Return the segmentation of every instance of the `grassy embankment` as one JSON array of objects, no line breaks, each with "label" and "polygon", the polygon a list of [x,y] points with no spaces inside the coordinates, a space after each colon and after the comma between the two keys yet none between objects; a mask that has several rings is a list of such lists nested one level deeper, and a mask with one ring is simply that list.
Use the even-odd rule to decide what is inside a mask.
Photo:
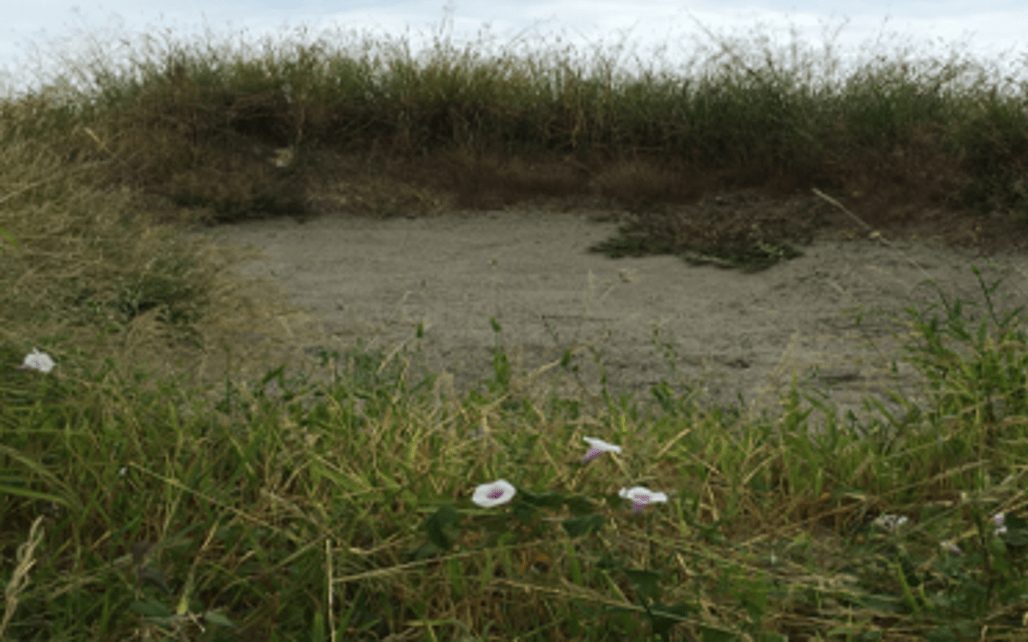
[{"label": "grassy embankment", "polygon": [[[913,335],[903,355],[926,375],[930,404],[857,424],[793,392],[777,416],[753,417],[734,409],[704,409],[679,380],[592,409],[575,400],[522,394],[501,346],[494,355],[495,377],[463,396],[448,394],[410,364],[412,353],[323,355],[339,371],[332,385],[315,385],[248,354],[232,332],[274,327],[288,311],[266,292],[232,280],[231,256],[176,235],[178,225],[344,209],[373,217],[500,205],[545,195],[563,206],[611,204],[633,210],[639,224],[611,247],[645,251],[701,250],[743,264],[784,256],[792,238],[712,231],[699,249],[674,233],[676,207],[724,190],[750,188],[778,195],[819,188],[880,229],[930,210],[979,227],[985,240],[1017,238],[1028,212],[1028,90],[959,55],[919,61],[905,52],[873,57],[842,77],[830,52],[775,52],[762,40],[721,41],[677,73],[619,73],[618,48],[581,53],[544,44],[480,55],[486,43],[461,48],[440,37],[425,57],[412,58],[401,41],[312,42],[298,32],[290,42],[250,48],[213,40],[135,39],[129,62],[116,65],[99,50],[61,61],[58,75],[0,103],[0,431],[0,572],[6,597],[0,637],[27,639],[639,639],[658,632],[672,639],[1016,639],[1024,634],[1025,571],[1026,337],[1020,318],[989,305],[979,327],[940,291],[941,306],[899,319]],[[482,509],[470,501],[475,487],[501,478],[519,489],[511,502]],[[638,484],[668,495],[636,513],[618,491]],[[51,373],[15,369],[34,347],[54,357]],[[583,463],[588,435],[623,447]],[[250,386],[231,382],[236,370],[270,373]]]}]

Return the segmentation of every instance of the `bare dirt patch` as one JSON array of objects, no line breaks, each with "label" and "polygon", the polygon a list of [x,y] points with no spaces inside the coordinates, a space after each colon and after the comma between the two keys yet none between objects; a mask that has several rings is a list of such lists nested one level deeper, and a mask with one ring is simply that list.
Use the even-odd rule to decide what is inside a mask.
[{"label": "bare dirt patch", "polygon": [[[904,328],[870,312],[901,313],[906,306],[939,303],[932,279],[947,296],[982,302],[981,287],[970,266],[977,264],[986,283],[1006,279],[993,298],[1000,309],[1011,309],[1025,301],[1028,262],[1007,234],[1004,249],[981,250],[983,227],[970,224],[967,247],[957,247],[963,223],[868,231],[816,198],[776,205],[739,195],[717,202],[706,201],[703,215],[676,221],[677,240],[688,247],[690,235],[713,234],[703,220],[727,222],[738,238],[751,238],[754,229],[777,233],[770,241],[788,243],[803,254],[756,272],[722,269],[714,264],[695,266],[674,255],[612,258],[589,249],[612,239],[633,216],[622,210],[559,212],[537,206],[502,211],[454,212],[438,216],[381,220],[330,214],[302,223],[290,219],[247,222],[201,230],[222,245],[257,248],[264,255],[240,266],[240,276],[277,285],[316,324],[319,336],[285,341],[271,358],[300,364],[322,350],[418,348],[428,368],[447,373],[459,391],[491,375],[493,350],[499,340],[522,373],[558,362],[567,349],[579,347],[571,363],[578,373],[563,376],[561,391],[598,393],[603,374],[612,393],[635,391],[642,399],[658,381],[684,382],[713,403],[728,404],[741,397],[750,408],[773,408],[794,377],[817,389],[830,389],[833,402],[860,415],[863,396],[899,386],[916,395],[918,379],[911,367],[895,363],[901,341],[890,335]],[[763,218],[730,216],[732,210],[765,211]],[[544,384],[560,369],[554,367],[536,380]],[[498,336],[490,325],[493,317],[503,329]],[[424,329],[423,339],[413,337],[419,323]],[[852,312],[865,312],[859,324]]]}]

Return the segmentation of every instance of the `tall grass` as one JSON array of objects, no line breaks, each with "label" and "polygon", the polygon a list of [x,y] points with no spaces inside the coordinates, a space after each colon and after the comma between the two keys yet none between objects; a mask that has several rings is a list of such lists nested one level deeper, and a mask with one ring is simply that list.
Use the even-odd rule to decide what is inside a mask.
[{"label": "tall grass", "polygon": [[[519,386],[497,325],[492,378],[459,393],[416,366],[416,349],[389,354],[363,348],[321,355],[325,383],[243,349],[240,332],[269,328],[290,311],[269,291],[246,290],[231,273],[234,257],[185,238],[174,224],[345,208],[377,215],[507,202],[534,195],[601,197],[645,208],[731,187],[825,189],[861,203],[852,193],[1025,213],[1026,85],[1004,86],[971,60],[955,59],[925,66],[902,59],[873,59],[840,82],[804,73],[813,62],[730,42],[680,75],[649,70],[627,75],[601,50],[589,61],[569,49],[505,50],[490,55],[443,39],[418,57],[401,42],[308,40],[302,32],[280,46],[142,37],[126,65],[88,56],[58,71],[63,80],[8,98],[0,107],[0,279],[5,297],[0,320],[0,571],[6,594],[0,636],[12,639],[646,639],[1017,639],[1022,635],[1028,529],[1024,516],[1026,338],[1018,310],[994,310],[984,281],[980,323],[941,290],[939,307],[908,309],[906,359],[926,377],[925,405],[895,394],[902,416],[869,397],[873,418],[858,423],[794,386],[778,415],[751,416],[739,408],[709,408],[665,382],[648,391],[653,406],[629,393],[607,391],[600,407]],[[485,509],[469,501],[477,486],[503,478],[518,489],[509,502]],[[638,511],[618,492],[637,485],[667,494]],[[35,347],[56,358],[55,370],[15,369]],[[622,447],[584,462],[586,435]]]},{"label": "tall grass", "polygon": [[[404,39],[376,41],[343,32],[313,38],[302,28],[286,40],[217,40],[213,33],[184,40],[169,33],[122,38],[136,47],[118,65],[103,57],[103,46],[48,77],[49,83],[7,106],[20,112],[49,106],[44,117],[18,121],[21,135],[46,132],[59,135],[68,157],[106,159],[111,180],[165,196],[189,208],[205,204],[216,218],[229,220],[260,213],[302,213],[328,173],[336,184],[340,168],[325,156],[344,156],[357,163],[343,164],[350,183],[383,172],[420,186],[450,193],[465,205],[516,200],[528,194],[562,195],[596,192],[614,200],[686,200],[723,187],[761,187],[783,192],[811,187],[881,195],[954,206],[1024,210],[1026,195],[1023,179],[1028,140],[1025,106],[1026,77],[1001,77],[996,67],[952,50],[945,59],[922,60],[909,50],[873,54],[844,77],[833,49],[813,50],[794,43],[790,50],[748,49],[766,40],[727,39],[676,69],[635,59],[636,73],[624,72],[625,51],[596,49],[590,58],[559,42],[457,43],[440,31],[428,49],[414,54]],[[289,170],[276,172],[266,160],[271,148],[287,147],[297,155]]]}]

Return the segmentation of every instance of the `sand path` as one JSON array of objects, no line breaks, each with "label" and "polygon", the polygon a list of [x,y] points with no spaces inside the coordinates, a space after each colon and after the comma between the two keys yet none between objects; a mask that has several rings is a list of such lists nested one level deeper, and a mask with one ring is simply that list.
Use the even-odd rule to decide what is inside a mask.
[{"label": "sand path", "polygon": [[[240,266],[243,277],[271,279],[320,323],[325,337],[316,345],[295,346],[310,353],[321,347],[343,350],[360,342],[388,351],[405,341],[414,348],[414,328],[420,322],[426,331],[420,344],[429,367],[451,373],[459,389],[491,374],[491,349],[497,340],[489,321],[494,317],[502,327],[501,342],[524,371],[559,359],[566,348],[593,341],[597,352],[581,351],[575,357],[581,383],[588,391],[599,391],[599,372],[594,356],[603,358],[612,391],[637,390],[641,399],[660,379],[693,381],[715,403],[731,402],[740,390],[747,404],[774,405],[794,374],[804,381],[833,386],[832,398],[841,408],[859,410],[863,396],[892,383],[888,374],[899,345],[888,330],[903,328],[868,313],[859,325],[847,309],[899,312],[907,305],[939,302],[938,292],[925,281],[933,278],[947,294],[982,303],[983,295],[970,265],[977,264],[987,282],[1007,276],[994,298],[1000,309],[1011,309],[1028,300],[1028,258],[1011,255],[980,256],[925,243],[884,243],[867,238],[843,242],[821,239],[804,249],[805,256],[753,274],[707,266],[695,267],[671,256],[613,259],[586,251],[589,246],[615,234],[617,223],[596,221],[590,215],[524,211],[454,213],[430,218],[378,220],[332,214],[300,224],[292,220],[256,221],[204,230],[222,244],[260,249],[264,256]],[[913,368],[899,363],[900,381],[910,387],[916,383]],[[665,345],[672,347],[676,375],[669,372]],[[562,386],[578,388],[574,377],[567,375]]]}]

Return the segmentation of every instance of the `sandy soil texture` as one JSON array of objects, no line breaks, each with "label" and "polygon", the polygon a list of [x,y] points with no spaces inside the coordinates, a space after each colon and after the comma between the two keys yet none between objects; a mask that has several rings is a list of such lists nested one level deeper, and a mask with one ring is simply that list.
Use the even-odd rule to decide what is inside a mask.
[{"label": "sandy soil texture", "polygon": [[[302,224],[292,220],[249,222],[204,230],[221,244],[256,247],[264,256],[241,267],[245,278],[269,278],[319,321],[324,335],[317,345],[295,345],[296,353],[313,354],[319,347],[342,350],[360,343],[388,352],[405,341],[413,349],[415,325],[422,323],[426,333],[420,342],[428,367],[449,373],[459,390],[490,374],[496,337],[489,320],[494,317],[503,329],[499,338],[522,372],[559,360],[566,349],[592,344],[574,355],[580,385],[571,374],[562,378],[565,391],[582,386],[593,394],[601,388],[596,356],[605,364],[611,391],[637,390],[642,399],[659,380],[690,381],[715,404],[733,402],[739,392],[752,408],[774,406],[794,375],[816,387],[832,386],[832,398],[840,407],[860,412],[862,396],[896,384],[889,375],[899,344],[889,330],[906,331],[871,311],[898,313],[907,305],[939,303],[939,294],[926,280],[933,279],[946,295],[982,303],[983,294],[970,265],[978,265],[986,283],[1007,277],[993,297],[998,309],[1009,310],[1026,301],[1026,257],[1003,252],[986,257],[923,242],[883,242],[864,233],[850,240],[833,240],[824,234],[802,249],[804,256],[755,273],[688,264],[673,256],[611,259],[587,249],[617,232],[618,222],[587,214],[524,210],[459,213],[427,218],[378,220],[331,214]],[[899,383],[914,393],[917,379],[912,367],[899,363]],[[847,310],[864,310],[860,324]]]}]

